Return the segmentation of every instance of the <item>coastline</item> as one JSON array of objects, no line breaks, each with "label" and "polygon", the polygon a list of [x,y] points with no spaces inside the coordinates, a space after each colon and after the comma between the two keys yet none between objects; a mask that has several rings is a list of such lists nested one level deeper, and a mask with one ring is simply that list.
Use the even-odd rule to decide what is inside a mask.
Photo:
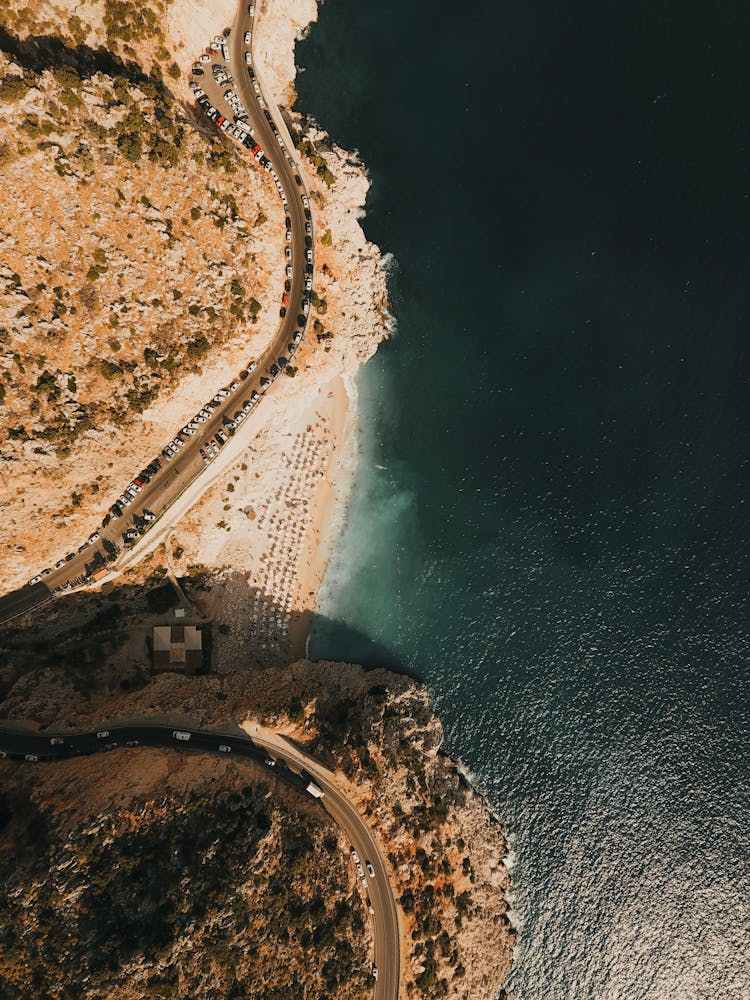
[{"label": "coastline", "polygon": [[[354,482],[355,469],[346,467],[346,457],[353,441],[353,431],[357,413],[356,403],[342,378],[338,376],[332,385],[328,424],[334,444],[325,472],[325,478],[313,504],[311,525],[309,530],[308,555],[300,583],[301,609],[292,619],[289,636],[289,654],[292,660],[305,658],[312,623],[318,608],[318,601],[324,577],[340,533],[343,519]],[[303,606],[309,597],[309,607]]]},{"label": "coastline", "polygon": [[[316,244],[315,296],[306,335],[296,359],[300,374],[283,382],[264,404],[264,414],[255,435],[236,462],[174,529],[177,574],[189,575],[192,567],[203,566],[214,576],[209,610],[229,624],[235,644],[217,643],[221,670],[240,666],[239,638],[257,665],[274,662],[304,657],[325,573],[339,537],[356,473],[356,374],[393,328],[387,289],[388,256],[366,238],[361,225],[369,184],[365,167],[356,155],[338,147],[318,125],[289,106],[295,98],[294,46],[317,16],[317,0],[268,0],[256,25],[254,48],[259,79],[298,140],[298,163],[309,193]],[[271,631],[282,617],[280,633],[271,639],[257,632],[258,594]],[[299,448],[315,455],[301,477]]]}]

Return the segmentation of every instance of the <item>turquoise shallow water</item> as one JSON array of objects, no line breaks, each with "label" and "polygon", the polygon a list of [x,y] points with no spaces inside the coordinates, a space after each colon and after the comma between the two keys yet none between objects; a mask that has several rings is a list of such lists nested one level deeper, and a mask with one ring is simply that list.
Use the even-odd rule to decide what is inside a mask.
[{"label": "turquoise shallow water", "polygon": [[511,984],[516,996],[536,1000],[743,997],[750,995],[748,684],[748,283],[750,207],[748,92],[750,19],[743,5],[730,3],[708,15],[669,1],[629,6],[477,3],[465,17],[447,3],[327,0],[318,25],[298,50],[300,100],[345,147],[358,147],[373,176],[365,231],[396,258],[392,287],[398,330],[359,377],[362,424],[359,471],[346,526],[328,573],[311,651],[316,656],[399,666],[430,683],[452,753],[461,757],[511,831],[522,942]]}]

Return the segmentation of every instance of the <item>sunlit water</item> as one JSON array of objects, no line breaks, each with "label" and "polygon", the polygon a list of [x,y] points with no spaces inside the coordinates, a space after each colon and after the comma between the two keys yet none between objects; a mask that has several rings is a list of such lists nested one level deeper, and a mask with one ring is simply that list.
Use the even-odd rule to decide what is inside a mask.
[{"label": "sunlit water", "polygon": [[345,145],[359,148],[374,180],[365,229],[399,262],[392,284],[399,331],[360,376],[359,470],[346,525],[326,579],[312,655],[400,666],[430,683],[450,749],[470,769],[511,832],[521,943],[511,985],[516,996],[536,1000],[740,999],[750,996],[748,685],[748,316],[750,139],[744,95],[750,91],[750,21],[739,3],[700,17],[678,3],[530,5],[475,4],[468,16],[447,3],[328,0],[308,41],[299,47],[300,101]]}]

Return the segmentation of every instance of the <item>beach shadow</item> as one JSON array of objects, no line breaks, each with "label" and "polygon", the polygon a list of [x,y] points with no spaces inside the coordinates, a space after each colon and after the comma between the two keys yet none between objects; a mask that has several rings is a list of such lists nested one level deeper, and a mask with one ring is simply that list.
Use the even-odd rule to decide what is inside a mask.
[{"label": "beach shadow", "polygon": [[308,658],[313,661],[322,660],[359,664],[367,670],[382,668],[397,674],[407,676],[421,683],[426,682],[390,648],[344,622],[331,619],[314,611],[310,616],[310,637]]}]

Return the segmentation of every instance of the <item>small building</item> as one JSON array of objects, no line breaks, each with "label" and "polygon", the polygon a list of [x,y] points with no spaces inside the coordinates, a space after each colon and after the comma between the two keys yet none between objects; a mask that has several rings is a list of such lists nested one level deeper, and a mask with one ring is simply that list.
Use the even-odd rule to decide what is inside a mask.
[{"label": "small building", "polygon": [[153,656],[155,670],[178,671],[194,673],[201,671],[203,663],[203,655],[202,632],[195,625],[168,625],[153,627]]}]

